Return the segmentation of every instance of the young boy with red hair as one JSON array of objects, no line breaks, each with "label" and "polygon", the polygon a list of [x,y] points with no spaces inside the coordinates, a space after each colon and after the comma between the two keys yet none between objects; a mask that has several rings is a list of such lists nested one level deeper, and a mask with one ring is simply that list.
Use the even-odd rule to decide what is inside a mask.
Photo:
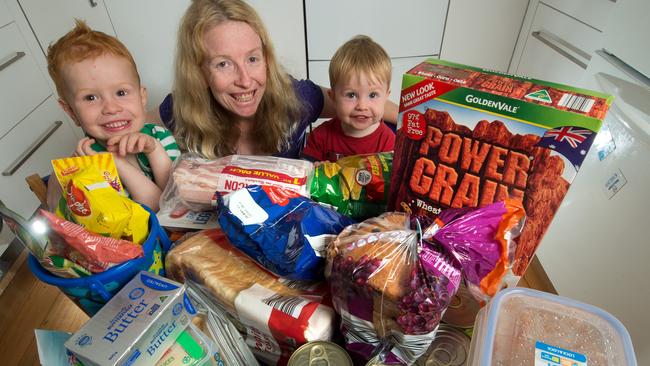
[{"label": "young boy with red hair", "polygon": [[146,89],[141,85],[135,62],[127,48],[116,38],[91,29],[82,21],[77,20],[75,28],[62,37],[48,48],[48,71],[56,86],[61,107],[87,135],[78,142],[75,152],[79,156],[96,154],[107,151],[112,153],[121,181],[133,199],[157,211],[160,196],[170,174],[172,162],[180,153],[178,146],[170,131],[158,125],[145,123]]}]

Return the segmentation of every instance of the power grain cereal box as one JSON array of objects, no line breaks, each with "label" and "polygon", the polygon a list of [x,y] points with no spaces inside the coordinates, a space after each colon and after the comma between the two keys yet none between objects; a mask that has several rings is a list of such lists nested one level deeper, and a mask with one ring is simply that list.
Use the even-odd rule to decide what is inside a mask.
[{"label": "power grain cereal box", "polygon": [[522,275],[581,165],[601,126],[601,122],[612,100],[612,96],[564,85],[505,74],[434,59],[430,59],[416,66],[404,75],[400,103],[399,122],[387,210],[405,211],[425,219],[433,219],[444,208],[479,207],[510,197],[522,201],[528,218],[518,239],[513,274]]}]

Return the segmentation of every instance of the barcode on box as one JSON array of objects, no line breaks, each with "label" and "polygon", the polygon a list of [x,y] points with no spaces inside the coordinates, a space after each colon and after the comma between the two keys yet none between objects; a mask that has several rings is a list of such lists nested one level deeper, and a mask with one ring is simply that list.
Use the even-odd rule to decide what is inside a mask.
[{"label": "barcode on box", "polygon": [[279,281],[281,283],[287,287],[292,289],[296,289],[306,291],[315,291],[318,287],[319,283],[318,282],[310,281],[303,281],[291,280],[284,278],[280,278]]},{"label": "barcode on box", "polygon": [[284,296],[278,294],[262,299],[262,302],[295,318],[298,318],[304,306],[308,304],[309,302],[302,298],[294,296]]},{"label": "barcode on box", "polygon": [[588,98],[582,96],[566,93],[564,93],[558,103],[558,106],[567,108],[573,110],[582,111],[580,112],[588,113],[594,105],[595,101],[594,99]]}]

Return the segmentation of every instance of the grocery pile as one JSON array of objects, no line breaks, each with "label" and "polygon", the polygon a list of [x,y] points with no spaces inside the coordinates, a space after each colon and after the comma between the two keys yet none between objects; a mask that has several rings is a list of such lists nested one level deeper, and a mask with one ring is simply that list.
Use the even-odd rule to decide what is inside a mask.
[{"label": "grocery pile", "polygon": [[[84,365],[304,365],[325,362],[340,365],[463,365],[469,359],[475,362],[495,349],[500,361],[512,352],[529,363],[544,360],[552,351],[578,345],[545,333],[543,322],[534,319],[529,299],[506,302],[504,288],[515,287],[578,170],[598,130],[611,99],[571,87],[520,78],[432,59],[410,70],[404,77],[395,152],[344,157],[336,162],[312,162],[272,157],[233,155],[210,161],[191,154],[179,156],[160,202],[160,226],[153,216],[146,224],[146,210],[126,198],[108,154],[86,168],[69,159],[54,164],[65,195],[55,214],[43,212],[38,216],[50,225],[48,234],[35,234],[26,219],[21,221],[0,205],[0,210],[43,268],[54,275],[95,280],[100,275],[147,257],[164,258],[164,271],[155,271],[155,261],[116,284],[104,286],[104,305],[66,344],[71,360]],[[531,343],[514,351],[493,327],[501,326],[489,314],[507,311],[521,312],[533,329],[516,328],[508,334]],[[166,229],[175,240],[170,250],[162,245],[157,256],[146,246],[150,235],[166,238]],[[589,360],[588,365],[603,364],[607,352],[566,350]],[[563,95],[592,99],[589,108],[568,103]],[[618,344],[628,355],[614,363],[634,365],[626,344]],[[531,97],[542,90],[553,97],[547,103]],[[627,342],[623,331],[619,337],[609,337],[607,342]],[[469,345],[475,318],[481,308],[476,331]],[[579,137],[567,143],[567,130]],[[113,237],[99,239],[90,232]]]}]

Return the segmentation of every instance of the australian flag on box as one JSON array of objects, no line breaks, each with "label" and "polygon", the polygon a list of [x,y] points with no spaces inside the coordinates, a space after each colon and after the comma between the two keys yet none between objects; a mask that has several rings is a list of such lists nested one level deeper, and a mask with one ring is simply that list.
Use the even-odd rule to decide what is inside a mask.
[{"label": "australian flag on box", "polygon": [[564,156],[567,160],[571,162],[576,171],[580,168],[593,141],[595,139],[596,133],[590,130],[578,127],[570,126],[561,126],[546,131],[536,146],[549,148]]}]

